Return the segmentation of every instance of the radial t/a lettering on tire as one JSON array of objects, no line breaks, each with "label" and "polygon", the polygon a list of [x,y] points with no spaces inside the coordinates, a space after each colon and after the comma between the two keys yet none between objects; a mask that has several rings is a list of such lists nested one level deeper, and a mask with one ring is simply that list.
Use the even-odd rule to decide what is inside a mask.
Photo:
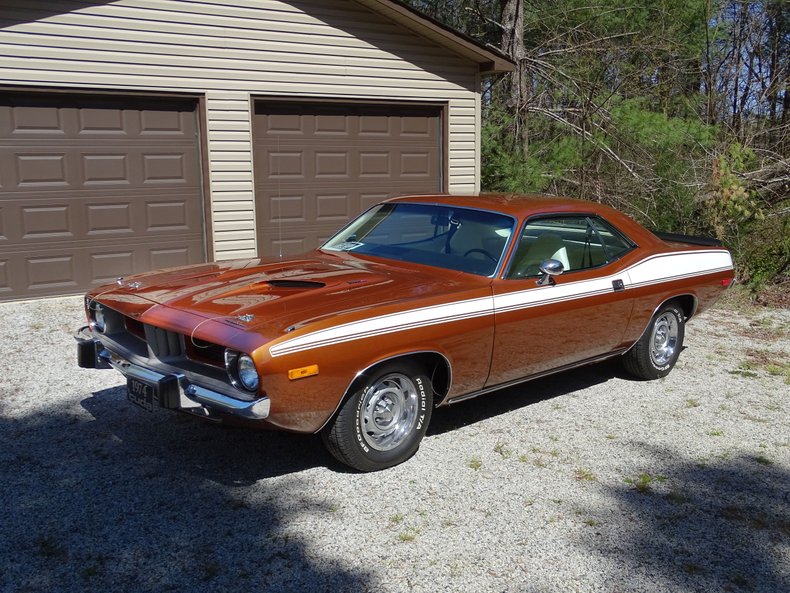
[{"label": "radial t/a lettering on tire", "polygon": [[374,471],[397,465],[412,456],[417,450],[429,423],[432,409],[433,391],[430,379],[420,367],[408,361],[382,365],[370,373],[343,402],[339,411],[333,420],[322,432],[322,438],[329,452],[342,463],[361,471]]},{"label": "radial t/a lettering on tire", "polygon": [[635,377],[648,380],[660,378],[668,375],[674,366],[682,349],[685,318],[683,311],[676,303],[671,302],[664,305],[656,312],[644,333],[632,348],[623,355],[623,363],[627,371]]}]

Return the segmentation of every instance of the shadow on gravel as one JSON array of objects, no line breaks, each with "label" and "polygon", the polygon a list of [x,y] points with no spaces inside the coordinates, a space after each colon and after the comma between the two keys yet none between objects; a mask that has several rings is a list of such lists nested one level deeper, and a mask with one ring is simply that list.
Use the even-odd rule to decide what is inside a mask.
[{"label": "shadow on gravel", "polygon": [[227,429],[181,415],[145,413],[127,405],[124,387],[100,391],[81,403],[91,417],[56,411],[19,418],[0,417],[0,592],[148,591],[369,591],[371,574],[352,572],[331,558],[318,555],[301,539],[289,534],[289,525],[333,512],[333,500],[297,471],[330,462],[316,439],[279,434]]},{"label": "shadow on gravel", "polygon": [[754,591],[773,593],[790,590],[790,560],[787,555],[787,543],[790,539],[790,473],[763,458],[746,456],[702,464],[679,462],[673,459],[670,452],[640,443],[649,453],[667,461],[655,468],[643,490],[627,485],[606,488],[624,514],[619,525],[630,525],[626,530],[618,533],[617,541],[607,539],[596,548],[617,564],[626,564],[624,571],[635,576],[634,582],[625,584],[638,590],[639,579],[649,578],[662,591]]},{"label": "shadow on gravel", "polygon": [[606,382],[615,377],[627,377],[618,360],[614,360],[559,373],[486,394],[467,401],[434,410],[427,433],[429,435],[438,435],[537,403]]},{"label": "shadow on gravel", "polygon": [[[156,455],[159,450],[166,451],[170,459],[184,471],[191,471],[207,479],[229,486],[247,486],[263,479],[292,474],[311,468],[331,465],[334,461],[325,451],[318,437],[232,426],[211,422],[185,414],[163,410],[153,413],[139,410],[127,401],[125,386],[98,392],[80,403],[98,422],[109,421],[120,415],[133,422],[112,423],[113,433],[130,447],[141,448],[130,453]],[[160,434],[163,427],[166,431],[175,430],[173,434]]]}]

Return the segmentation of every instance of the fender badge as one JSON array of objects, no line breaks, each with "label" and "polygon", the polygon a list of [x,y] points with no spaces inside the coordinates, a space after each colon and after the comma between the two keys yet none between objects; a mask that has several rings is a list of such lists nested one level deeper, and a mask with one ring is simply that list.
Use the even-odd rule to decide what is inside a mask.
[{"label": "fender badge", "polygon": [[243,314],[245,315],[240,315],[236,317],[239,320],[243,322],[248,323],[254,320],[254,315],[252,314]]}]

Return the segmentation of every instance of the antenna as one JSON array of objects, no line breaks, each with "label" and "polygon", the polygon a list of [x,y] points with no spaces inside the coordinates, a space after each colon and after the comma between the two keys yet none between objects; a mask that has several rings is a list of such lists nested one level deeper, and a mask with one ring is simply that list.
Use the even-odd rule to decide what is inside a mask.
[{"label": "antenna", "polygon": [[277,206],[278,236],[278,242],[279,258],[281,261],[283,257],[282,248],[282,227],[281,204],[282,203],[281,194],[280,159],[279,161],[280,153],[280,138],[278,134],[277,139],[277,145],[278,159],[276,160],[277,192]]}]

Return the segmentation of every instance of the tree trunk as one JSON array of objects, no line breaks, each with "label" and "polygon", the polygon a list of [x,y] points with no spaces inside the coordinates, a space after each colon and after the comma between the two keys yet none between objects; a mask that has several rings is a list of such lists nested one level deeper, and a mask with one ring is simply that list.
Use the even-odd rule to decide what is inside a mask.
[{"label": "tree trunk", "polygon": [[524,156],[528,153],[529,136],[527,123],[526,108],[530,93],[530,86],[526,66],[526,53],[524,41],[524,23],[523,18],[524,4],[523,0],[500,0],[501,14],[500,22],[503,28],[501,48],[517,64],[514,72],[510,74],[507,83],[508,103],[509,111],[514,114],[514,121],[516,137],[520,140]]}]

